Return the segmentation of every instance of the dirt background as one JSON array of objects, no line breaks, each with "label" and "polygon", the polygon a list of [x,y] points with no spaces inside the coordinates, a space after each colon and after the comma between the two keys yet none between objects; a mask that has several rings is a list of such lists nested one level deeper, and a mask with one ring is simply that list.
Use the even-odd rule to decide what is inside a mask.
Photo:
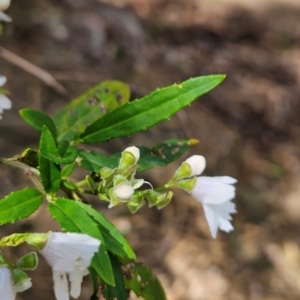
[{"label": "dirt background", "polygon": [[[130,145],[142,145],[151,146],[168,138],[196,138],[202,141],[187,154],[203,154],[208,160],[207,175],[229,175],[238,179],[236,203],[238,212],[233,221],[235,231],[229,234],[219,233],[216,241],[211,238],[200,204],[183,192],[175,191],[176,197],[168,207],[161,211],[145,208],[133,216],[123,206],[109,211],[103,203],[98,206],[130,240],[140,260],[153,267],[166,290],[169,300],[291,300],[300,298],[300,149],[300,1],[184,0],[50,0],[14,0],[8,12],[14,20],[5,26],[4,36],[0,40],[0,46],[47,70],[68,92],[64,95],[5,59],[0,50],[0,73],[8,77],[6,88],[10,90],[13,108],[5,113],[0,123],[0,155],[6,157],[19,153],[27,147],[37,148],[38,134],[20,119],[18,110],[25,107],[43,110],[52,115],[70,100],[103,79],[119,79],[131,85],[133,98],[145,95],[157,87],[165,86],[194,76],[221,73],[227,74],[227,78],[222,85],[173,117],[170,121],[162,123],[145,133],[135,134],[128,138],[92,147],[112,154]],[[33,288],[19,295],[18,300],[54,299],[49,267],[41,260],[37,272],[33,272]],[[11,226],[1,226],[1,236],[14,232],[57,230],[57,226],[43,207],[27,221],[20,221]],[[1,165],[0,174],[0,196],[31,184],[25,174]],[[141,175],[157,186],[174,172],[179,165],[178,161],[167,168],[158,168]],[[4,251],[13,260],[30,249],[24,246]],[[88,299],[90,288],[88,284],[83,287],[81,300]]]}]

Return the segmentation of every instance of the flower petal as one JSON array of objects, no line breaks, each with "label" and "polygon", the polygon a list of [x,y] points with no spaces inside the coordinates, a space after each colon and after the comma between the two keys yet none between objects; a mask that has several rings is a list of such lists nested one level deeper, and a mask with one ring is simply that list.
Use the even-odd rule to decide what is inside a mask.
[{"label": "flower petal", "polygon": [[45,246],[41,252],[47,261],[50,266],[55,270],[59,270],[67,272],[72,272],[79,263],[80,270],[85,270],[89,265],[93,256],[98,250],[100,245],[100,241],[85,234],[71,233],[51,232],[49,236],[48,240]]},{"label": "flower petal", "polygon": [[11,107],[11,102],[4,94],[0,94],[0,108],[3,109],[10,109]]},{"label": "flower petal", "polygon": [[230,231],[234,230],[234,228],[230,222],[228,221],[232,219],[229,213],[233,213],[236,212],[235,208],[233,203],[229,202],[228,203],[224,203],[217,205],[203,204],[206,219],[208,223],[212,237],[216,238],[218,228],[226,232],[230,232]]},{"label": "flower petal", "polygon": [[6,22],[11,22],[12,20],[13,19],[2,11],[0,11],[0,22],[3,22],[1,21]]},{"label": "flower petal", "polygon": [[0,294],[2,295],[1,297],[2,299],[3,295],[5,296],[5,300],[14,300],[16,296],[16,293],[13,287],[11,279],[11,273],[9,269],[5,266],[1,266],[0,269]]},{"label": "flower petal", "polygon": [[70,293],[71,296],[76,299],[77,298],[78,298],[81,292],[81,286],[83,275],[83,271],[80,271],[82,270],[76,268],[75,270],[69,273],[69,279],[71,284]]},{"label": "flower petal", "polygon": [[235,194],[235,187],[226,182],[235,182],[233,178],[229,177],[208,177],[202,176],[197,178],[196,183],[191,193],[197,200],[204,204],[220,204],[228,201],[234,198]]},{"label": "flower petal", "polygon": [[0,87],[1,87],[5,84],[7,80],[6,76],[2,75],[0,75]]},{"label": "flower petal", "polygon": [[69,294],[68,285],[67,276],[65,272],[53,270],[53,274],[54,288],[55,296],[57,300],[69,300]]},{"label": "flower petal", "polygon": [[204,170],[206,166],[206,161],[204,157],[200,155],[194,155],[190,157],[184,162],[188,163],[191,168],[192,174],[191,172],[190,177],[200,175]]}]

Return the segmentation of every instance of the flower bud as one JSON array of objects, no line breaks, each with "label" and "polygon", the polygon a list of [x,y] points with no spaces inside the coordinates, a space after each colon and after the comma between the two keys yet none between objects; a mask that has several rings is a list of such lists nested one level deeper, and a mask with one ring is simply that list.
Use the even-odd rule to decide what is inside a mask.
[{"label": "flower bud", "polygon": [[128,182],[124,182],[118,185],[119,186],[114,187],[114,193],[118,199],[119,198],[121,200],[128,200],[132,197],[134,193],[134,189],[130,183]]},{"label": "flower bud", "polygon": [[0,10],[3,11],[7,9],[9,7],[11,0],[0,0]]},{"label": "flower bud", "polygon": [[30,288],[31,288],[32,284],[31,279],[26,273],[19,269],[15,269],[12,273],[12,278],[14,289],[17,292],[22,292]]}]

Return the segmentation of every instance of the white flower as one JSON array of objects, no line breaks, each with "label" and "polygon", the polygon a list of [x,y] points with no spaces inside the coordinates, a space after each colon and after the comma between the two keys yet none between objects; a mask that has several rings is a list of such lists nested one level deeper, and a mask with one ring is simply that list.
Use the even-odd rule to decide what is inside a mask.
[{"label": "white flower", "polygon": [[69,300],[69,295],[67,275],[68,275],[71,284],[70,291],[70,295],[75,298],[79,297],[81,290],[82,277],[88,274],[88,268],[94,255],[98,250],[100,245],[100,241],[85,234],[73,233],[50,232],[48,240],[45,246],[41,251],[41,253],[52,268],[54,283],[54,290],[57,300]]},{"label": "white flower", "polygon": [[[196,178],[196,182],[193,188],[190,192],[198,201],[202,203],[206,219],[208,223],[211,234],[215,239],[216,237],[218,229],[228,232],[232,231],[234,228],[230,222],[232,218],[230,214],[236,213],[235,204],[230,201],[235,197],[235,188],[233,185],[238,181],[230,176],[211,177],[201,176]],[[205,158],[200,155],[201,159],[186,159],[187,164],[196,163],[196,165],[190,165],[192,170],[201,170],[194,175],[199,175],[205,169]]]},{"label": "white flower", "polygon": [[4,266],[1,266],[0,269],[0,291],[1,299],[6,300],[14,300],[16,296],[16,292],[13,286],[13,284],[11,278],[11,273],[8,267]]},{"label": "white flower", "polygon": [[9,6],[11,2],[11,0],[0,0],[0,10],[2,11],[6,10]]},{"label": "white flower", "polygon": [[132,197],[134,193],[134,189],[130,183],[128,182],[124,182],[118,185],[119,186],[114,187],[114,193],[119,199],[124,200],[128,200]]},{"label": "white flower", "polygon": [[[0,94],[0,119],[2,119],[1,114],[3,113],[3,109],[10,109],[11,107],[11,102],[4,94]],[[0,75],[0,87],[2,87],[6,82],[6,77],[2,75]]]}]

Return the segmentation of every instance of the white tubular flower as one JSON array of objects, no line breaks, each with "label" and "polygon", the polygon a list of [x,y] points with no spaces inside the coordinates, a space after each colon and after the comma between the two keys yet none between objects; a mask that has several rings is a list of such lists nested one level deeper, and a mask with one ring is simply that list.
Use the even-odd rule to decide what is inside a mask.
[{"label": "white tubular flower", "polygon": [[15,300],[16,295],[16,291],[14,289],[13,284],[11,278],[11,273],[8,267],[4,266],[1,266],[0,269],[0,291],[1,299],[8,300]]},{"label": "white tubular flower", "polygon": [[[231,214],[236,213],[235,204],[230,201],[235,197],[235,188],[233,185],[238,181],[230,176],[211,177],[201,176],[196,178],[196,181],[194,186],[190,192],[203,206],[206,219],[207,220],[212,237],[216,239],[218,228],[226,232],[231,232],[234,228],[230,222],[232,219]],[[197,159],[192,157],[185,162],[190,163],[195,163],[199,165],[191,166],[192,170],[204,170],[205,164],[205,158]]]},{"label": "white tubular flower", "polygon": [[45,246],[41,251],[41,253],[52,268],[53,274],[55,295],[57,300],[69,300],[69,295],[67,275],[68,275],[71,284],[70,291],[70,295],[74,298],[78,298],[81,291],[81,284],[83,276],[88,275],[88,268],[94,255],[98,250],[100,245],[100,241],[85,234],[73,233],[50,232],[48,240]]},{"label": "white tubular flower", "polygon": [[[4,94],[0,94],[0,119],[2,119],[1,113],[2,114],[4,109],[10,109],[11,107],[11,102]],[[0,75],[0,87],[2,87],[6,82],[6,77],[2,75]]]}]

